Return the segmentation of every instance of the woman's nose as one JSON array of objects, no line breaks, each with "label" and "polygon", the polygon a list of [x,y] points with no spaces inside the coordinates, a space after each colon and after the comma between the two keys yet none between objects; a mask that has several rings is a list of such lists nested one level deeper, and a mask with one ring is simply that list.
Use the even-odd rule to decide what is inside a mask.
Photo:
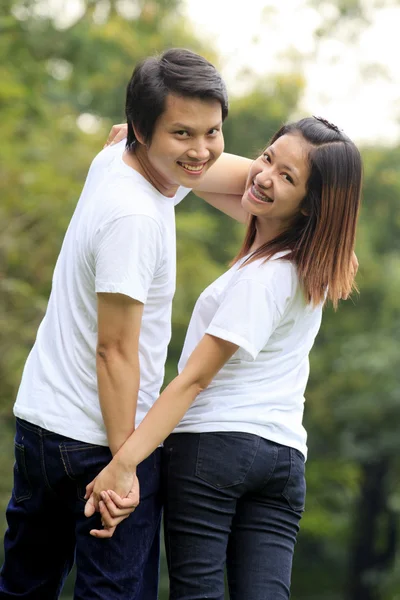
[{"label": "woman's nose", "polygon": [[271,173],[262,172],[264,173],[260,173],[255,177],[255,181],[257,185],[261,188],[268,189],[272,186],[272,178],[270,174]]}]

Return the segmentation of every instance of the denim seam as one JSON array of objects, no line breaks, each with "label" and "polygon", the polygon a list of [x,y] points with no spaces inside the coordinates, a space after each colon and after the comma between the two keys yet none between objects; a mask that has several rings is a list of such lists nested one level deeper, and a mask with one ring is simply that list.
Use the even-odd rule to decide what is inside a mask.
[{"label": "denim seam", "polygon": [[28,422],[23,420],[24,419],[17,418],[18,424],[21,427],[33,433],[43,437],[52,436],[56,435],[55,436],[59,435],[54,432],[50,431],[47,430],[37,425]]},{"label": "denim seam", "polygon": [[65,472],[68,478],[72,480],[73,481],[75,481],[75,475],[72,468],[69,460],[68,453],[63,443],[62,442],[59,446],[60,453],[61,459],[63,463]]},{"label": "denim seam", "polygon": [[[168,545],[169,564],[170,562],[171,564],[171,545],[170,536],[168,533],[168,529],[169,528],[165,527],[165,530],[167,533],[165,541]],[[172,452],[170,452],[168,457],[167,472],[167,481],[170,481],[170,472],[171,456]],[[170,568],[170,565],[168,565],[168,568]]]},{"label": "denim seam", "polygon": [[[15,500],[20,503],[21,501],[30,499],[32,496],[32,486],[30,482],[26,466],[25,457],[25,449],[23,445],[15,441],[15,446],[20,452],[20,458],[22,462],[23,474],[27,482],[29,487],[29,491],[22,495],[17,497],[14,490]],[[18,465],[16,460],[17,468],[19,471]]]},{"label": "denim seam", "polygon": [[46,486],[50,491],[54,492],[54,491],[51,486],[47,476],[45,460],[45,456],[43,438],[42,432],[39,432],[40,444],[40,458],[43,476],[45,481]]},{"label": "denim seam", "polygon": [[299,507],[295,507],[290,499],[290,498],[286,492],[286,489],[291,477],[293,469],[293,455],[292,448],[289,448],[290,457],[290,461],[289,474],[283,490],[282,495],[288,503],[292,509],[296,512],[303,512],[305,507],[305,503],[303,501],[303,504]]},{"label": "denim seam", "polygon": [[18,425],[23,428],[38,435],[41,435],[41,429],[39,426],[32,424],[29,423],[20,419],[18,419]]},{"label": "denim seam", "polygon": [[73,446],[68,445],[68,447],[63,443],[60,444],[64,446],[64,448],[65,452],[72,451],[77,452],[75,451],[79,451],[96,450],[100,448],[107,448],[107,446],[95,445],[91,445],[87,444],[83,445]]},{"label": "denim seam", "polygon": [[268,485],[273,475],[276,468],[278,456],[278,449],[275,444],[273,447],[274,459],[270,472],[266,478],[264,480],[262,484],[264,486]]}]

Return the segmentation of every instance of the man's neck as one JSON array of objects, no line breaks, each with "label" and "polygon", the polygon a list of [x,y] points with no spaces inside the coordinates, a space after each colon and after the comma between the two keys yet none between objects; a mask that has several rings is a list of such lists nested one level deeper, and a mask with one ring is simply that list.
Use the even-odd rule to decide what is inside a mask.
[{"label": "man's neck", "polygon": [[179,186],[175,185],[168,185],[154,169],[149,161],[146,149],[142,146],[138,146],[137,148],[130,150],[125,150],[123,157],[123,161],[129,166],[142,175],[158,192],[167,197],[174,197]]}]

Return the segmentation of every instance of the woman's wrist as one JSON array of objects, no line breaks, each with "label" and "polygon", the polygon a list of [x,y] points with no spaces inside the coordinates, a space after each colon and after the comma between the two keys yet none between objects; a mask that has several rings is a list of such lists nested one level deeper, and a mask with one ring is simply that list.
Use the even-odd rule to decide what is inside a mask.
[{"label": "woman's wrist", "polygon": [[123,445],[118,451],[113,458],[112,462],[114,462],[117,467],[127,473],[132,474],[136,472],[137,464],[132,453],[128,453]]}]

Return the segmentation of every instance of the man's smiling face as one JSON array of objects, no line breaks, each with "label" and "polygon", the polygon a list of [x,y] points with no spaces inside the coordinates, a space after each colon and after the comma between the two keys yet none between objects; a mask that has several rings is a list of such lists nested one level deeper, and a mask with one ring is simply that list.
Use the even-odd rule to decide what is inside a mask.
[{"label": "man's smiling face", "polygon": [[222,131],[222,110],[219,101],[170,95],[166,98],[166,108],[156,123],[150,144],[146,147],[146,168],[152,184],[166,195],[173,195],[176,191],[178,186],[193,187],[197,184],[222,153],[224,148],[224,141]]}]

